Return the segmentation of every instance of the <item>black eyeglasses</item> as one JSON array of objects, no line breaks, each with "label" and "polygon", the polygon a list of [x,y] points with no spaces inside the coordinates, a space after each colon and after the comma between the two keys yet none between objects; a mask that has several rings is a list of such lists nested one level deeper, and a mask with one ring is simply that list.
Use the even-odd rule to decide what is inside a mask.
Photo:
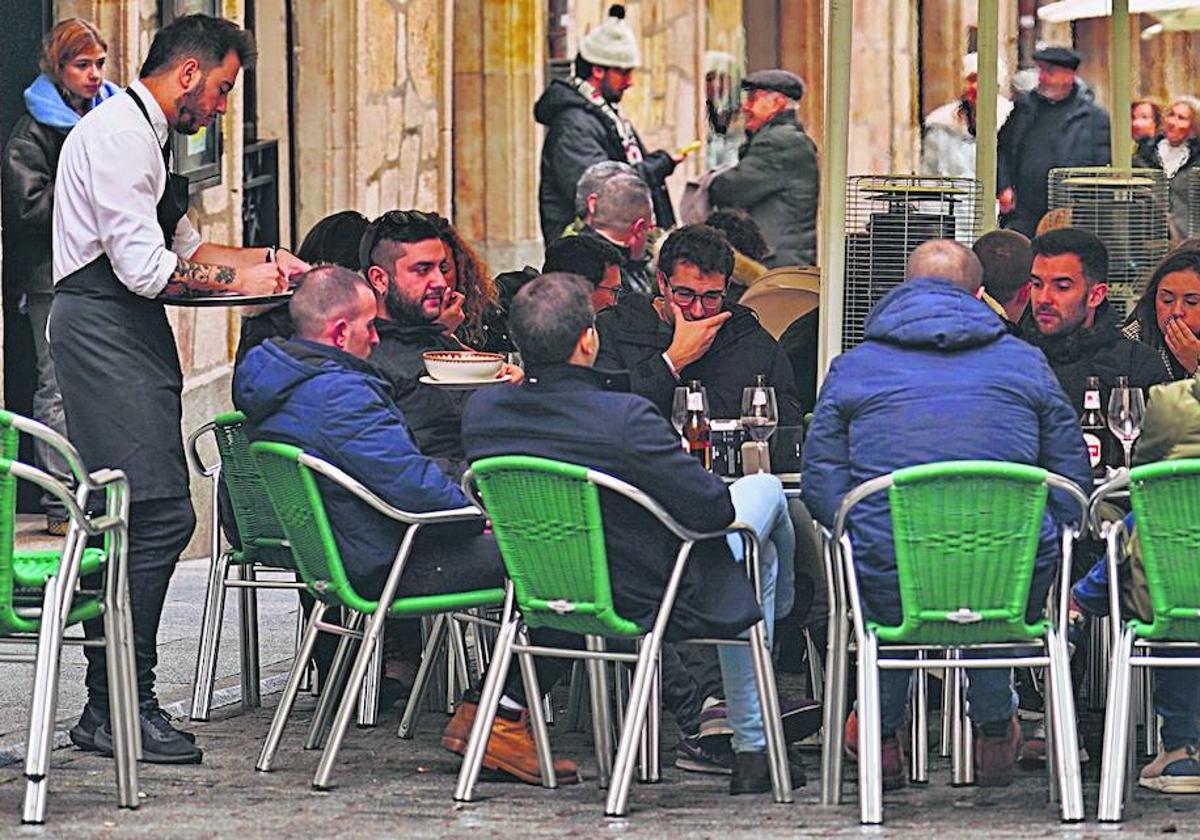
[{"label": "black eyeglasses", "polygon": [[698,298],[701,302],[702,308],[707,311],[714,311],[720,308],[725,294],[723,290],[706,292],[701,294],[690,288],[671,286],[670,288],[673,300],[682,309],[688,309]]},{"label": "black eyeglasses", "polygon": [[627,290],[622,286],[619,285],[614,287],[604,286],[597,286],[595,290],[609,293],[612,297],[614,303],[619,303],[622,298],[627,294]]},{"label": "black eyeglasses", "polygon": [[359,261],[361,269],[364,273],[372,265],[371,255],[377,244],[384,239],[389,239],[411,227],[426,227],[434,232],[429,238],[438,238],[437,225],[434,214],[430,214],[417,210],[388,210],[369,223],[360,241],[359,248]]}]

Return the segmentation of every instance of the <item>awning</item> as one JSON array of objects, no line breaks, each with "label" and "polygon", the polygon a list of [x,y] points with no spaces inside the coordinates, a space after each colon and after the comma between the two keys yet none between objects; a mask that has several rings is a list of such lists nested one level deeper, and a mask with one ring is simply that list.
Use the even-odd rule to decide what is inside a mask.
[{"label": "awning", "polygon": [[[1200,24],[1200,0],[1129,0],[1129,14],[1149,14],[1159,19],[1165,29],[1189,29]],[[1108,17],[1111,12],[1111,0],[1062,0],[1038,8],[1038,18],[1049,23],[1061,23],[1080,19]]]}]

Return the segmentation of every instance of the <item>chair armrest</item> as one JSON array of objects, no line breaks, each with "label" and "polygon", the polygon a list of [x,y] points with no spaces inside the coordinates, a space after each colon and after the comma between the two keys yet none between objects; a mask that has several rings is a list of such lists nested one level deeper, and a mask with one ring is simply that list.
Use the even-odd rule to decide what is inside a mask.
[{"label": "chair armrest", "polygon": [[15,414],[10,414],[12,425],[19,432],[40,440],[60,455],[66,463],[77,483],[87,486],[89,477],[77,449],[63,436],[49,427],[33,419]]},{"label": "chair armrest", "polygon": [[304,451],[299,457],[299,463],[333,482],[354,495],[380,513],[394,520],[411,525],[440,524],[475,520],[483,517],[482,511],[478,507],[468,506],[454,509],[416,513],[401,510],[389,504],[356,479],[350,476],[339,468]]},{"label": "chair armrest", "polygon": [[197,446],[200,439],[205,435],[215,432],[216,424],[210,421],[204,424],[192,432],[188,437],[185,447],[185,455],[192,470],[206,477],[212,477],[220,471],[220,461],[211,465],[206,465],[198,452]]},{"label": "chair armrest", "polygon": [[[88,536],[97,536],[124,524],[124,520],[117,516],[107,515],[89,517],[66,485],[39,468],[17,461],[10,461],[9,466],[9,473],[20,480],[32,483],[56,498],[66,511],[69,518]],[[123,478],[123,474],[117,472],[117,477]]]},{"label": "chair armrest", "polygon": [[1104,523],[1100,521],[1098,511],[1100,504],[1110,496],[1128,487],[1130,482],[1129,471],[1122,467],[1115,476],[1094,490],[1087,504],[1087,521],[1094,536],[1100,539],[1104,539]]}]

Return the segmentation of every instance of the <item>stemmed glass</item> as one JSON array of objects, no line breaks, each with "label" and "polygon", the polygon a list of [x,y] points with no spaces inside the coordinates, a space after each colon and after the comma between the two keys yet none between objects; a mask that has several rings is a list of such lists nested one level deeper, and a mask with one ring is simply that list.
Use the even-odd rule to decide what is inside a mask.
[{"label": "stemmed glass", "polygon": [[773,387],[760,384],[744,387],[741,404],[741,419],[743,427],[755,444],[758,451],[759,472],[763,471],[763,465],[767,463],[767,442],[775,430],[778,420],[776,395]]},{"label": "stemmed glass", "polygon": [[688,407],[687,402],[688,388],[684,386],[674,388],[671,417],[671,421],[682,442],[683,448],[687,448],[686,441],[683,436],[683,429],[686,424],[688,416]]},{"label": "stemmed glass", "polygon": [[1123,445],[1126,469],[1131,466],[1131,455],[1133,444],[1140,434],[1145,414],[1144,396],[1140,388],[1133,388],[1119,386],[1111,390],[1107,416],[1108,427],[1113,434]]}]

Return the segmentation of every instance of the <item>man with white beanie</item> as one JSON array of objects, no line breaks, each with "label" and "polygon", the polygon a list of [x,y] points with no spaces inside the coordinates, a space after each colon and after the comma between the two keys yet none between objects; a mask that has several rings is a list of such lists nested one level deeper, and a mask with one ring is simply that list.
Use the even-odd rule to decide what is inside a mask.
[{"label": "man with white beanie", "polygon": [[580,176],[594,163],[606,160],[627,162],[651,189],[656,225],[661,228],[674,227],[675,219],[665,182],[681,159],[664,150],[648,152],[629,120],[617,108],[624,93],[632,84],[633,71],[641,64],[637,38],[625,20],[624,6],[612,5],[607,19],[582,38],[571,77],[566,80],[554,79],[535,105],[534,118],[548,128],[541,155],[539,206],[542,235],[547,242],[558,238],[575,217],[575,192]]},{"label": "man with white beanie", "polygon": [[[978,70],[978,53],[969,53],[962,57],[962,93],[958,99],[945,103],[928,114],[925,118],[921,170],[923,174],[975,178],[976,145],[975,141]],[[1013,108],[1012,102],[1002,94],[997,96],[997,132],[1002,128]],[[1003,90],[1006,83],[1007,65],[1001,56],[998,67],[999,88]]]}]

